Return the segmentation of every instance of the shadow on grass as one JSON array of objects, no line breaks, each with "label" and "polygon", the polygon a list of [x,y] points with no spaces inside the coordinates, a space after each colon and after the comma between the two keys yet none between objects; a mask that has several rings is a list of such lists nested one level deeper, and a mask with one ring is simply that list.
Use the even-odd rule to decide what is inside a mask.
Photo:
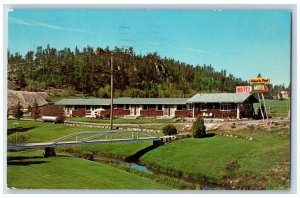
[{"label": "shadow on grass", "polygon": [[31,127],[26,127],[28,128],[20,127],[9,129],[7,129],[7,135],[9,135],[13,134],[17,132],[25,132],[33,129],[37,127],[33,126]]},{"label": "shadow on grass", "polygon": [[204,137],[202,138],[206,138],[213,137],[215,136],[215,133],[206,133]]},{"label": "shadow on grass", "polygon": [[25,156],[18,156],[12,157],[14,156],[9,156],[8,158],[7,156],[7,161],[21,160],[32,159],[36,159],[45,158],[41,156],[33,156],[29,157]]},{"label": "shadow on grass", "polygon": [[160,145],[151,145],[139,151],[132,155],[127,157],[125,160],[125,162],[134,162],[138,161],[140,157],[141,157],[148,152],[158,147]]},{"label": "shadow on grass", "polygon": [[31,157],[23,156],[11,156],[7,157],[7,165],[10,166],[28,166],[34,164],[38,164],[49,163],[46,161],[40,160],[35,161],[34,159],[41,159],[44,157],[40,156],[29,156]]},{"label": "shadow on grass", "polygon": [[[42,156],[29,156],[31,157],[23,156],[11,156],[7,157],[7,165],[10,166],[26,166],[34,164],[39,164],[48,163],[50,162],[42,160],[36,161],[33,159],[43,159],[45,158],[41,155]],[[55,157],[70,157],[72,156],[64,155],[58,155]]]},{"label": "shadow on grass", "polygon": [[47,161],[8,161],[7,164],[9,166],[27,166],[35,164],[39,164],[48,163]]}]

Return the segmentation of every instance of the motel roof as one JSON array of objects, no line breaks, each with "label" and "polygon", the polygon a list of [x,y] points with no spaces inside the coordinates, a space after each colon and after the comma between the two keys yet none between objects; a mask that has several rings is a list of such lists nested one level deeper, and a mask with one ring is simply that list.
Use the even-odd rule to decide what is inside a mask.
[{"label": "motel roof", "polygon": [[110,99],[96,98],[77,98],[79,99],[75,98],[77,99],[64,99],[60,100],[54,104],[58,105],[89,105],[110,105]]},{"label": "motel roof", "polygon": [[206,93],[204,94],[197,94],[195,95],[191,98],[187,100],[187,103],[242,103],[248,101],[254,102],[258,102],[258,101],[252,94],[246,93]]},{"label": "motel roof", "polygon": [[123,97],[125,98],[117,98],[114,100],[114,104],[186,104],[188,98],[129,98]]},{"label": "motel roof", "polygon": [[[136,98],[125,97],[121,98],[114,98],[113,103],[117,105],[120,104],[138,104],[136,105],[143,104],[186,104],[188,99],[189,98]],[[97,98],[87,98],[83,99],[63,99],[55,103],[57,105],[110,105],[111,103],[111,99]]]}]

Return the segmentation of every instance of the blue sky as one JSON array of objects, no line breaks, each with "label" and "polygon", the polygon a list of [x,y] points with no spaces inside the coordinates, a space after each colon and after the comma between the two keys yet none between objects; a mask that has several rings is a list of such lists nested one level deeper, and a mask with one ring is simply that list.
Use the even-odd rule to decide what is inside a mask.
[{"label": "blue sky", "polygon": [[217,70],[226,69],[230,73],[245,80],[256,76],[259,72],[265,77],[270,78],[273,84],[289,84],[290,80],[290,12],[284,11],[229,11],[197,10],[118,10],[76,9],[72,10],[60,9],[53,10],[49,9],[16,9],[9,13],[8,26],[8,47],[11,53],[19,52],[24,55],[29,50],[35,50],[37,46],[46,47],[47,44],[58,49],[69,47],[74,50],[76,45],[80,49],[87,46],[104,48],[108,46],[112,49],[116,46],[125,48],[131,45],[137,54],[146,54],[150,52],[158,52],[161,57],[167,57],[194,65],[211,64]]}]

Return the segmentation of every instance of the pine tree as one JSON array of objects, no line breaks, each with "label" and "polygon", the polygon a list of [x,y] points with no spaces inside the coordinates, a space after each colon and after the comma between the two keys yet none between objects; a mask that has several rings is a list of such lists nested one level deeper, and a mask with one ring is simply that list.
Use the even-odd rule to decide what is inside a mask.
[{"label": "pine tree", "polygon": [[19,119],[23,117],[22,105],[21,107],[20,102],[18,102],[16,106],[14,106],[12,115],[18,120],[21,120]]},{"label": "pine tree", "polygon": [[31,110],[31,114],[32,118],[36,121],[36,120],[40,115],[40,111],[38,107],[38,103],[36,101],[36,99]]},{"label": "pine tree", "polygon": [[194,138],[200,138],[205,136],[206,134],[206,126],[204,124],[204,119],[200,116],[199,116],[195,119],[197,120],[193,123],[192,130],[192,134]]}]

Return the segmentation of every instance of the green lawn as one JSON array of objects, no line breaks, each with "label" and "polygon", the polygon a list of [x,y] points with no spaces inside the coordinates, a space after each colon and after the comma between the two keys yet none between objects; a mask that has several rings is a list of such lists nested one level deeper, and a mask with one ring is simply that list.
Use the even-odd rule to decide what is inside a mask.
[{"label": "green lawn", "polygon": [[51,158],[45,158],[41,157],[42,150],[37,150],[33,151],[8,152],[7,185],[9,188],[13,187],[19,189],[169,189],[169,188],[150,179],[138,176],[127,172],[104,164],[63,155]]},{"label": "green lawn", "polygon": [[[288,115],[289,110],[290,106],[290,100],[282,100],[284,101],[276,100],[267,100],[269,99],[265,100],[267,109],[270,109],[270,115],[274,117],[287,117]],[[255,102],[254,107],[256,110],[259,106],[259,104],[257,103],[256,104]]]},{"label": "green lawn", "polygon": [[[94,128],[80,127],[72,127],[59,124],[46,123],[30,121],[24,121],[8,120],[8,129],[14,129],[14,123],[19,123],[18,126],[24,129],[28,128],[30,130],[23,132],[17,132],[17,140],[18,144],[26,143],[43,142],[47,142],[75,132],[90,131],[100,131],[105,129]],[[88,151],[123,158],[134,154],[140,150],[148,146],[152,145],[152,141],[145,141],[143,142],[121,143],[115,143],[88,145],[81,146],[71,147],[70,151],[78,150],[80,153]],[[15,144],[16,138],[16,133],[15,133],[8,136],[8,144]],[[154,135],[158,137],[162,136],[162,133],[146,133]],[[58,147],[59,150],[62,147]]]},{"label": "green lawn", "polygon": [[[251,141],[241,138],[235,138],[215,136],[210,138],[195,139],[191,138],[181,140],[168,144],[164,145],[145,154],[145,155],[140,159],[158,170],[176,175],[182,175],[188,178],[201,179],[205,178],[213,182],[217,182],[227,177],[238,180],[244,180],[239,182],[243,184],[253,182],[250,186],[258,184],[263,185],[267,188],[274,189],[288,189],[289,182],[285,180],[289,178],[289,166],[287,170],[286,169],[289,163],[289,131],[285,130],[285,136],[269,133],[261,136]],[[230,166],[234,167],[233,170],[229,170]],[[277,172],[273,172],[276,168]],[[229,166],[229,169],[224,168]]]},{"label": "green lawn", "polygon": [[[53,140],[76,132],[97,131],[106,131],[109,129],[96,128],[84,127],[70,126],[66,126],[62,124],[57,124],[38,122],[22,120],[16,121],[18,120],[8,120],[7,125],[7,127],[10,131],[10,129],[14,129],[15,127],[14,123],[18,123],[19,131],[17,135],[18,137],[18,143],[26,143],[41,142],[45,142]],[[15,138],[16,134],[14,133],[8,136],[8,142],[11,143],[15,143]],[[163,133],[152,132],[154,133],[148,132],[147,133],[147,134],[151,134],[157,136],[161,136],[162,134]],[[132,132],[128,132],[129,136]],[[25,132],[20,132],[23,130]]]},{"label": "green lawn", "polygon": [[[8,120],[8,124],[7,128],[10,129],[14,128],[13,123],[19,123],[18,126],[23,128],[24,129],[28,128],[29,130],[25,132],[20,132],[16,135],[18,136],[18,143],[26,143],[41,142],[45,142],[50,141],[75,132],[90,131],[100,131],[104,129],[95,128],[73,127],[71,127],[60,124],[44,123],[40,122],[28,121],[24,121]],[[12,134],[8,136],[8,142],[11,143],[15,143],[15,136],[16,134]]]},{"label": "green lawn", "polygon": [[[289,144],[290,130],[288,125],[272,125],[272,131],[267,131],[256,128],[253,131],[246,129],[241,132],[231,132],[234,136],[237,135],[242,138],[225,137],[217,135],[213,137],[198,139],[190,138],[176,141],[159,147],[146,153],[140,160],[145,162],[151,167],[176,176],[190,178],[198,180],[206,179],[210,181],[219,183],[228,178],[233,181],[236,186],[247,186],[266,189],[288,189],[289,183]],[[92,128],[78,127],[72,127],[56,124],[45,123],[29,121],[18,121],[19,125],[24,128],[37,127],[32,128],[25,132],[18,133],[18,140],[20,139],[24,142],[45,142],[75,132],[82,131],[101,130]],[[57,152],[63,152],[67,151],[76,155],[86,152],[92,152],[95,154],[105,154],[109,156],[125,158],[151,145],[151,141],[147,142],[104,144],[72,147],[57,149]],[[13,168],[18,172],[25,170],[29,166],[17,166]],[[8,128],[12,129],[17,121],[13,120],[8,120]],[[8,142],[14,143],[15,139],[15,134],[8,135]],[[90,170],[82,164],[81,169],[85,172]],[[252,141],[246,140],[246,136],[254,137]],[[81,159],[75,159],[69,157],[65,160],[71,159],[76,161]],[[13,152],[8,155],[18,154],[21,152]],[[53,159],[54,160],[66,159],[61,157]],[[42,161],[49,160],[52,162],[52,159],[44,159],[42,157]],[[29,154],[25,152],[21,154],[25,156]],[[38,156],[42,156],[42,151],[39,152]],[[47,162],[39,165],[47,165]],[[162,134],[154,133],[158,136]],[[64,185],[60,188],[66,188]],[[14,177],[12,174],[8,176]]]},{"label": "green lawn", "polygon": [[[176,122],[172,119],[165,119],[147,118],[127,119],[121,118],[120,118],[115,118],[113,121],[113,123],[118,124],[138,124],[155,123],[173,123]],[[65,119],[71,121],[87,122],[96,123],[107,124],[111,123],[109,119],[94,119],[83,117],[71,117]]]}]

